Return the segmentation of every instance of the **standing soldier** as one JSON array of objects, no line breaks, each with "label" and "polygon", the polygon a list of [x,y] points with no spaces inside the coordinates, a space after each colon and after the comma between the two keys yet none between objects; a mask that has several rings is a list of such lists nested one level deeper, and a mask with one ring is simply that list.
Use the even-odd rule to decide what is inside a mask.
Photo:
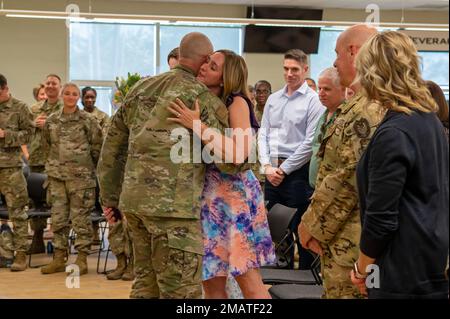
[{"label": "standing soldier", "polygon": [[109,118],[108,114],[102,111],[97,107],[95,106],[97,95],[97,93],[95,89],[91,87],[84,87],[82,90],[82,102],[84,109],[84,111],[90,113],[96,120],[102,129],[105,137],[106,135],[106,131],[108,126]]},{"label": "standing soldier", "polygon": [[[48,155],[48,150],[42,142],[42,131],[48,116],[54,112],[59,111],[63,105],[60,99],[61,81],[60,76],[53,74],[49,74],[44,83],[44,89],[48,99],[39,102],[31,107],[36,127],[35,133],[32,137],[29,147],[29,164],[31,172],[40,173],[44,173],[45,167],[45,162]],[[30,220],[30,225],[34,233],[31,245],[29,251],[30,254],[45,252],[45,246],[43,237],[45,229],[47,225],[47,218],[34,218]]]},{"label": "standing soldier", "polygon": [[[107,279],[112,280],[116,280],[120,279],[130,281],[134,279],[131,238],[127,225],[126,220],[120,220],[115,223],[110,225],[110,230],[108,235],[108,239],[111,249],[117,260],[117,264],[116,269],[107,275]],[[91,87],[86,87],[82,89],[82,103],[85,111],[91,114],[96,120],[102,129],[103,136],[106,136],[109,120],[109,116],[104,112],[98,109],[95,105],[97,94],[96,90]],[[98,222],[93,224],[94,243],[99,240],[98,233]]]},{"label": "standing soldier", "polygon": [[28,247],[27,238],[28,234],[27,211],[28,197],[26,181],[23,175],[22,169],[21,152],[21,146],[27,143],[34,131],[33,118],[26,104],[16,99],[10,95],[7,80],[4,76],[0,74],[0,191],[5,197],[10,219],[14,226],[14,231],[12,239],[13,248],[16,252],[15,260],[11,267],[11,271],[22,271],[26,269],[26,252]]},{"label": "standing soldier", "polygon": [[352,98],[338,107],[334,123],[330,126],[322,139],[317,156],[321,158],[321,162],[311,203],[303,217],[299,229],[302,246],[311,250],[321,255],[322,271],[325,293],[324,298],[361,298],[359,291],[351,282],[349,274],[358,256],[359,249],[358,245],[361,231],[358,198],[356,187],[356,166],[372,135],[384,116],[377,106],[363,99],[359,83],[354,83],[356,72],[354,62],[357,54],[362,45],[377,33],[376,29],[365,25],[356,25],[343,32],[339,37],[336,44],[337,57],[335,63],[342,86],[352,88],[357,94]]},{"label": "standing soldier", "polygon": [[48,144],[49,153],[45,168],[48,178],[48,195],[52,208],[52,226],[54,234],[54,240],[55,252],[53,260],[50,264],[41,268],[42,274],[48,274],[65,271],[65,259],[68,247],[68,237],[71,223],[77,235],[75,244],[78,254],[75,264],[79,267],[79,275],[88,273],[87,262],[87,257],[92,239],[92,226],[90,215],[95,204],[95,194],[96,180],[95,169],[102,143],[102,135],[101,128],[92,116],[78,108],[77,103],[80,97],[80,90],[74,83],[66,83],[61,91],[64,104],[63,109],[52,114],[47,120],[43,132],[43,141]]},{"label": "standing soldier", "polygon": [[181,129],[178,125],[166,120],[171,116],[167,109],[171,102],[179,98],[192,109],[197,99],[201,107],[201,121],[212,127],[222,129],[228,125],[228,113],[223,103],[195,78],[202,64],[206,62],[213,49],[211,42],[204,34],[194,32],[186,35],[181,41],[179,64],[173,70],[154,77],[143,79],[134,86],[126,96],[124,103],[114,115],[104,143],[98,167],[101,200],[106,217],[112,220],[112,208],[118,207],[124,214],[130,227],[133,240],[136,279],[132,287],[131,298],[200,298],[202,294],[201,288],[203,244],[200,216],[200,198],[203,187],[205,168],[204,163],[193,163],[193,150],[190,146],[188,162],[176,163],[170,159],[172,147],[180,141],[171,137],[172,129]]}]

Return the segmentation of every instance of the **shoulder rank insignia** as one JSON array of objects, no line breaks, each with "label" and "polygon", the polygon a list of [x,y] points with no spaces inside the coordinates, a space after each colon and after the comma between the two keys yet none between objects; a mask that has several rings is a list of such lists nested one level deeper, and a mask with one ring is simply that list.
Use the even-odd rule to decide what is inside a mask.
[{"label": "shoulder rank insignia", "polygon": [[362,118],[360,119],[355,121],[353,128],[356,134],[359,138],[367,138],[370,134],[370,126],[368,121],[366,118]]}]

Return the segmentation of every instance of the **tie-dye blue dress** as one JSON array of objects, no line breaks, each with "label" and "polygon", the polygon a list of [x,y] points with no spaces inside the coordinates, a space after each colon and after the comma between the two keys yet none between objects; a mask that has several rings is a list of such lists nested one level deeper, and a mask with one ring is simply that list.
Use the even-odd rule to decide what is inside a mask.
[{"label": "tie-dye blue dress", "polygon": [[[251,170],[247,170],[234,175],[226,174],[219,171],[215,165],[208,165],[205,178],[205,185],[203,190],[201,212],[205,253],[203,260],[203,281],[216,277],[232,275],[237,276],[241,275],[252,269],[275,263],[275,255],[273,243],[270,234],[262,190],[259,181]],[[243,94],[233,94],[226,105],[230,106],[235,96],[241,96],[246,100],[250,109],[252,128],[258,128],[251,103]]]}]

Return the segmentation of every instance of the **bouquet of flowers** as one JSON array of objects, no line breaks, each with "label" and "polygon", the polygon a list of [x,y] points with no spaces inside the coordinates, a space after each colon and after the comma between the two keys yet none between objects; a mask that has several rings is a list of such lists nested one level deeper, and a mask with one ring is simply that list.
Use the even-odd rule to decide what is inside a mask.
[{"label": "bouquet of flowers", "polygon": [[113,95],[113,99],[112,103],[115,108],[119,108],[122,104],[126,95],[131,88],[141,79],[141,76],[137,73],[132,74],[128,72],[127,78],[125,79],[121,77],[116,77],[115,83],[116,87],[116,89]]}]

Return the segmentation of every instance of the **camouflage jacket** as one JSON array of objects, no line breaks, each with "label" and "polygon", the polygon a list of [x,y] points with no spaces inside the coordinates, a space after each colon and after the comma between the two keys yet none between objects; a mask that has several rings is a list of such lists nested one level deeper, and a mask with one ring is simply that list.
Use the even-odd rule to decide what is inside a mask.
[{"label": "camouflage jacket", "polygon": [[21,154],[21,150],[20,146],[28,143],[34,131],[34,126],[32,114],[26,104],[10,96],[10,100],[0,103],[0,129],[5,130],[5,137],[0,139],[0,168],[15,167],[22,167]]},{"label": "camouflage jacket", "polygon": [[313,236],[320,241],[324,248],[329,249],[335,262],[343,267],[350,267],[357,257],[359,250],[359,242],[361,230],[358,197],[356,186],[356,166],[367,146],[371,137],[385,115],[385,111],[380,110],[379,106],[366,101],[361,94],[357,94],[350,100],[342,104],[337,110],[335,121],[328,129],[323,137],[317,156],[322,158],[317,178],[315,191],[311,199],[311,203],[307,210],[302,217],[302,221]]},{"label": "camouflage jacket", "polygon": [[[47,146],[43,145],[42,136],[42,129],[36,127],[35,133],[32,137],[29,147],[29,166],[44,166],[48,155],[48,151]],[[39,102],[31,107],[31,111],[35,120],[39,115],[46,115],[47,117],[53,113],[62,109],[63,105],[62,101],[60,99],[55,105],[49,105],[48,100]]]},{"label": "camouflage jacket", "polygon": [[94,105],[94,108],[92,112],[87,112],[96,119],[97,122],[100,126],[102,128],[103,136],[106,136],[106,132],[108,127],[109,117],[106,113],[100,110],[96,107]]},{"label": "camouflage jacket", "polygon": [[[187,218],[200,219],[200,198],[204,183],[205,163],[193,163],[192,131],[188,133],[188,163],[174,163],[171,159],[172,146],[179,142],[180,137],[170,137],[173,129],[181,129],[179,125],[168,122],[166,118],[174,116],[167,110],[169,103],[178,97],[191,109],[198,98],[202,121],[211,128],[223,129],[228,126],[228,114],[226,108],[220,99],[211,93],[206,86],[197,81],[192,71],[180,65],[171,71],[139,81],[128,93],[123,104],[111,119],[107,135],[105,139],[98,167],[98,173],[101,201],[104,206],[117,207],[122,211],[137,213],[148,216]],[[217,166],[224,169],[225,163]]]},{"label": "camouflage jacket", "polygon": [[93,187],[95,187],[95,169],[99,156],[102,144],[102,135],[101,128],[93,117],[86,112],[77,108],[76,112],[69,114],[64,114],[62,110],[52,114],[47,120],[43,130],[43,134],[44,144],[48,145],[49,154],[45,166],[46,173],[50,176],[62,180],[84,180],[93,181]]}]

